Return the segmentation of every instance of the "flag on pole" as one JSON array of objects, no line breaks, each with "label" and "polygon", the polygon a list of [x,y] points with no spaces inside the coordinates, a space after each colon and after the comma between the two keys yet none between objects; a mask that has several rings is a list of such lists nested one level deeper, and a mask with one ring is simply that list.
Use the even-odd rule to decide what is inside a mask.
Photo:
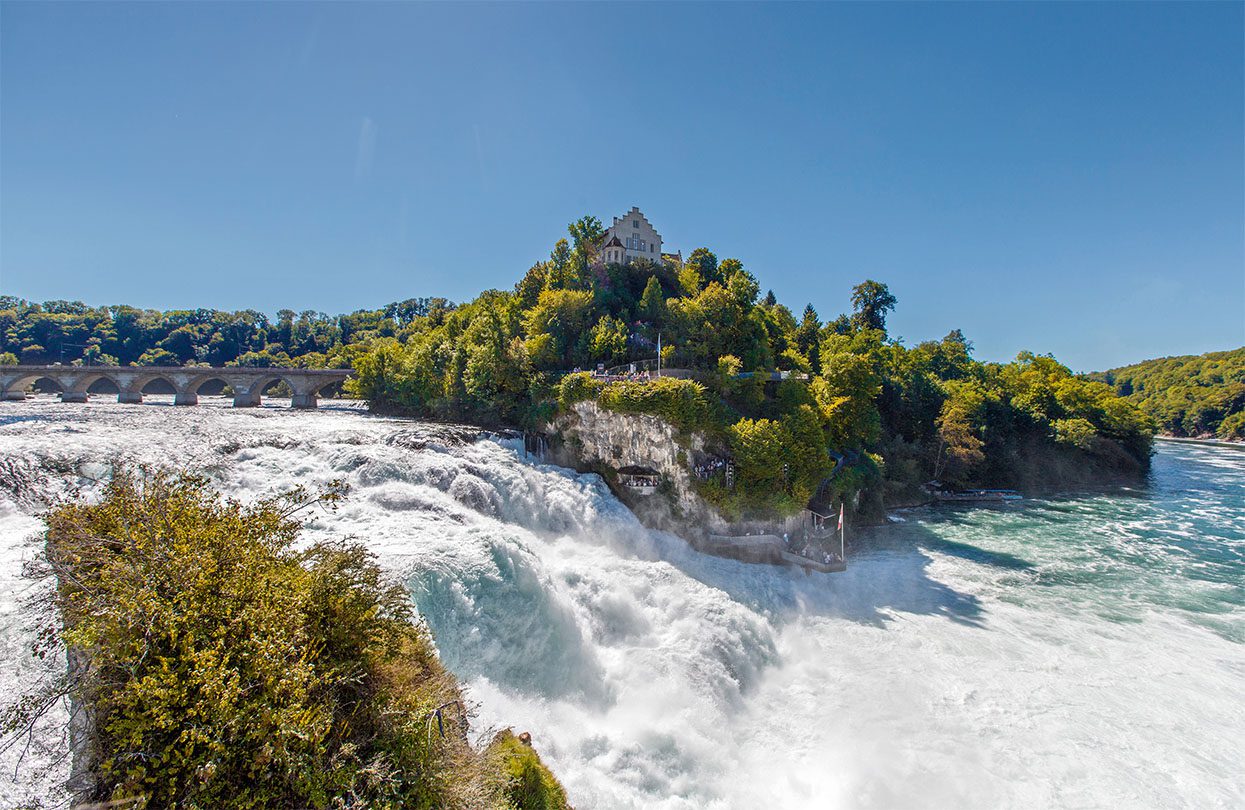
[{"label": "flag on pole", "polygon": [[840,512],[838,520],[837,529],[838,532],[842,533],[844,529],[844,514],[845,504],[841,504]]}]

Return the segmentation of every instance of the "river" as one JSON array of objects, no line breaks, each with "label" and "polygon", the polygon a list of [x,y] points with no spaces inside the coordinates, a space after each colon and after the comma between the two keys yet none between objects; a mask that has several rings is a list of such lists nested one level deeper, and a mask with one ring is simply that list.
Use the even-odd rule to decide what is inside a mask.
[{"label": "river", "polygon": [[[579,808],[763,808],[1241,807],[1245,798],[1245,452],[1161,443],[1147,484],[989,508],[916,509],[897,514],[887,527],[852,532],[848,572],[824,576],[697,555],[675,536],[645,530],[596,478],[528,460],[514,441],[466,439],[445,427],[371,416],[343,403],[311,413],[274,408],[236,410],[208,397],[200,407],[65,405],[44,397],[0,406],[0,653],[4,660],[3,701],[49,671],[22,652],[30,634],[20,567],[37,549],[41,501],[104,477],[113,463],[167,464],[207,473],[228,495],[245,499],[344,477],[354,489],[342,510],[310,518],[306,538],[356,536],[408,585],[419,610],[434,630],[442,656],[478,703],[477,731],[508,724],[528,732]],[[0,806],[49,791],[64,769],[53,761],[63,744],[51,726],[40,730],[29,750],[0,754]]]}]

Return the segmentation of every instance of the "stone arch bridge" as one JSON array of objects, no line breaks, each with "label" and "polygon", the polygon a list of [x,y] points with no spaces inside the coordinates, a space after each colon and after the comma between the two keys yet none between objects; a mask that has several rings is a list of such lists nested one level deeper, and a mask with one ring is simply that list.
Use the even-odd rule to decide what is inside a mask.
[{"label": "stone arch bridge", "polygon": [[198,403],[199,388],[211,381],[220,381],[232,388],[234,407],[256,407],[260,405],[262,391],[275,382],[285,382],[293,392],[291,405],[295,408],[317,408],[319,391],[327,386],[342,383],[352,375],[351,369],[317,370],[290,368],[212,367],[105,366],[19,365],[0,367],[0,400],[24,400],[28,388],[39,379],[50,379],[62,388],[62,402],[88,402],[89,389],[99,381],[108,381],[117,388],[117,401],[123,403],[142,403],[144,387],[160,379],[174,388],[174,405],[194,405]]}]

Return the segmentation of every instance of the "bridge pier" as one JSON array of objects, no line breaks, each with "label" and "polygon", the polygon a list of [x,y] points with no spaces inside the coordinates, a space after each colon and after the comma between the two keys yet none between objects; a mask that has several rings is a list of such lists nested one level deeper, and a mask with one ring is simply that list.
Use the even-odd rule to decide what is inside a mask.
[{"label": "bridge pier", "polygon": [[318,400],[316,394],[302,394],[296,393],[292,395],[291,406],[297,409],[316,409],[318,406]]},{"label": "bridge pier", "polygon": [[176,392],[173,405],[178,406],[193,406],[198,404],[198,395],[194,392]]},{"label": "bridge pier", "polygon": [[117,402],[123,404],[141,404],[143,401],[143,395],[141,391],[122,391],[118,393]]},{"label": "bridge pier", "polygon": [[261,397],[258,392],[254,393],[247,391],[239,391],[234,395],[233,402],[233,407],[238,408],[260,407],[261,403]]},{"label": "bridge pier", "polygon": [[0,401],[25,401],[27,397],[25,391],[21,390],[6,390],[0,397]]},{"label": "bridge pier", "polygon": [[60,399],[61,403],[87,403],[89,398],[87,392],[83,391],[62,391]]}]

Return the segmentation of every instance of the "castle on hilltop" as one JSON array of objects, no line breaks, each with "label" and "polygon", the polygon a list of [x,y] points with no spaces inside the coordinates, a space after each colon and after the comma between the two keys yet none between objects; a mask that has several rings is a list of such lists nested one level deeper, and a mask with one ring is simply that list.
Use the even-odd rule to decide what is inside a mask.
[{"label": "castle on hilltop", "polygon": [[639,259],[646,259],[658,264],[663,260],[682,263],[681,251],[671,254],[662,252],[662,238],[640,210],[634,206],[621,217],[613,217],[613,224],[604,232],[598,252],[601,261],[606,264],[627,265]]}]

